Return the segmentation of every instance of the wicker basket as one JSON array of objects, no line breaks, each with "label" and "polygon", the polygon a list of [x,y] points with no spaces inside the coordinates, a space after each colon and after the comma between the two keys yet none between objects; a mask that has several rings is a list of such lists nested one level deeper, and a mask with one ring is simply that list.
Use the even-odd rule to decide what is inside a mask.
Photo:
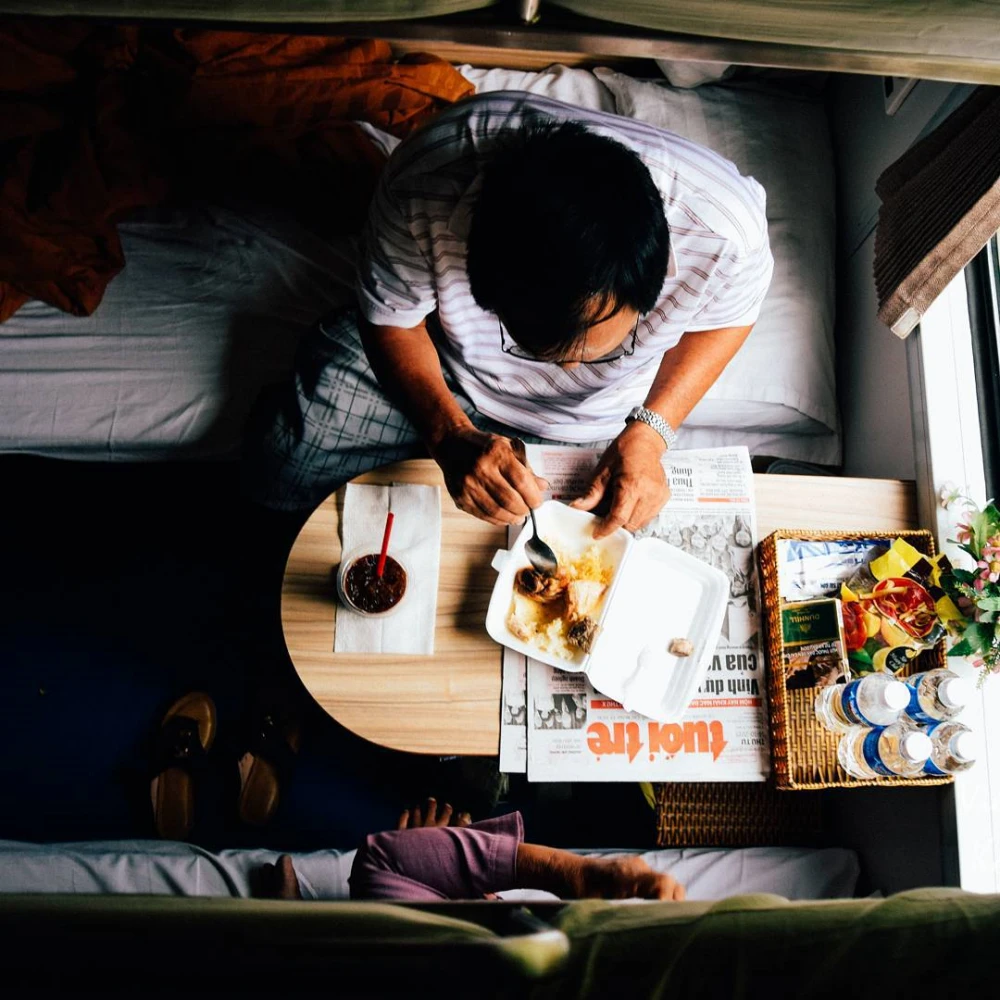
[{"label": "wicker basket", "polygon": [[[952,782],[952,777],[854,779],[841,768],[837,760],[838,736],[829,732],[816,721],[813,708],[815,689],[786,690],[783,664],[781,608],[777,553],[779,540],[828,541],[869,539],[891,541],[900,536],[920,551],[932,557],[936,552],[931,532],[913,530],[860,532],[814,531],[779,529],[764,539],[759,546],[760,578],[764,609],[764,633],[767,664],[773,778],[777,788],[787,790],[813,790],[836,787],[937,785]],[[923,652],[903,669],[904,674],[946,665],[943,643],[934,649]]]},{"label": "wicker basket", "polygon": [[656,821],[656,841],[658,847],[705,847],[810,846],[822,843],[823,819],[821,794],[789,796],[778,791],[769,783],[759,782],[664,783],[655,785]]}]

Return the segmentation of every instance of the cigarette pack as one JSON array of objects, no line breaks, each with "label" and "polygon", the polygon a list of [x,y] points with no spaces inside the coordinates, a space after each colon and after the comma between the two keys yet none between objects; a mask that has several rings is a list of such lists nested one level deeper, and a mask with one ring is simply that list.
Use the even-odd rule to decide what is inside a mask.
[{"label": "cigarette pack", "polygon": [[849,678],[850,674],[842,618],[841,601],[835,597],[784,604],[781,611],[783,656],[786,685],[789,689],[827,686]]}]

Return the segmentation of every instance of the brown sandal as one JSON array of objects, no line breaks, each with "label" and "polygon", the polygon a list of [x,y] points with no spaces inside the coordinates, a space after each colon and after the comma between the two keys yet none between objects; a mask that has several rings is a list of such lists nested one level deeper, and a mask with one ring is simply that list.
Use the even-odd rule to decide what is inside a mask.
[{"label": "brown sandal", "polygon": [[216,708],[210,696],[204,692],[192,692],[179,699],[169,708],[162,721],[157,742],[157,773],[151,781],[150,791],[156,832],[163,839],[183,840],[188,837],[194,821],[194,773],[201,765],[215,738],[217,723]]},{"label": "brown sandal", "polygon": [[249,748],[238,760],[240,787],[238,802],[238,814],[241,821],[252,826],[263,826],[272,818],[279,804],[281,778],[288,776],[294,764],[294,758],[301,746],[301,731],[296,721],[289,715],[265,714],[254,729],[249,741]]}]

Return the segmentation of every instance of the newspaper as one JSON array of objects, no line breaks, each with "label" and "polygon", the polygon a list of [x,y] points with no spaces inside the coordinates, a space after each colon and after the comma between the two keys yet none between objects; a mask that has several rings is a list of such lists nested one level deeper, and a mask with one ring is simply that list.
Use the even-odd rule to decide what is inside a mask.
[{"label": "newspaper", "polygon": [[[503,773],[525,773],[527,769],[527,748],[528,738],[527,715],[527,672],[529,662],[547,671],[551,669],[534,661],[507,647],[503,647],[502,660],[501,729],[499,767]],[[536,474],[548,479],[551,488],[544,494],[545,499],[570,500],[584,493],[601,452],[583,448],[528,445],[526,449],[529,463]],[[522,526],[513,524],[508,531],[508,546],[512,545]]]},{"label": "newspaper", "polygon": [[[731,592],[721,639],[703,683],[682,721],[664,725],[624,710],[620,704],[596,692],[583,675],[564,672],[505,649],[503,660],[503,697],[500,769],[527,773],[530,781],[649,781],[764,781],[769,771],[769,746],[760,619],[753,554],[758,541],[751,465],[746,447],[667,453],[664,460],[671,484],[671,499],[661,513],[638,537],[658,537],[723,570],[730,578]],[[579,448],[529,446],[528,457],[535,472],[550,480],[552,498],[579,496],[600,454]]]}]

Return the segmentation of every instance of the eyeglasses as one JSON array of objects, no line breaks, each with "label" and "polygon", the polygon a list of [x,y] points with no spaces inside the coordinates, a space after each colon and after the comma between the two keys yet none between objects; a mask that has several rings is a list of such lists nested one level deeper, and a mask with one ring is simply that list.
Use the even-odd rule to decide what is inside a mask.
[{"label": "eyeglasses", "polygon": [[[641,317],[637,316],[636,322],[629,339],[629,345],[626,349],[621,347],[613,353],[599,358],[590,360],[582,359],[563,359],[561,363],[589,365],[604,364],[619,361],[634,354],[637,341],[637,335],[638,327]],[[501,341],[501,348],[504,353],[521,360],[539,363],[554,363],[532,355],[514,342],[509,347],[506,342],[504,327],[498,316]]]}]

